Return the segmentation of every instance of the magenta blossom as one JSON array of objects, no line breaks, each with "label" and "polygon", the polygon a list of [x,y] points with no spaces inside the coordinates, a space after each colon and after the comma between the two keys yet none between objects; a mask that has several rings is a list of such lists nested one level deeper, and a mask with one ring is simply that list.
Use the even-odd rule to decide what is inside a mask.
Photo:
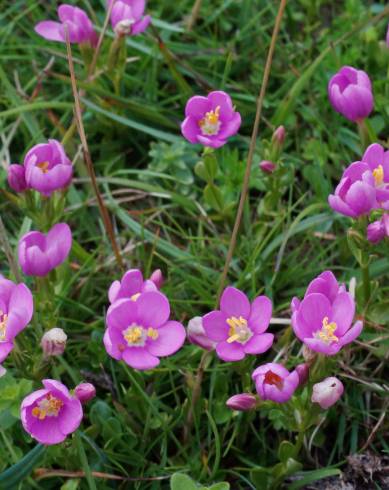
[{"label": "magenta blossom", "polygon": [[27,396],[23,401],[21,407],[21,418],[24,429],[35,439],[39,442],[46,445],[53,445],[63,442],[67,436],[77,430],[82,420],[83,414],[81,403],[77,397],[71,395],[67,387],[60,382],[55,380],[47,379],[43,381],[44,388],[34,392]]},{"label": "magenta blossom", "polygon": [[181,130],[184,137],[191,143],[199,143],[208,147],[218,148],[226,144],[228,138],[236,134],[241,124],[241,117],[239,113],[235,111],[230,97],[227,93],[220,91],[215,91],[210,93],[207,97],[201,96],[195,96],[189,99],[186,105],[185,112],[186,117],[181,126]]},{"label": "magenta blossom", "polygon": [[89,43],[94,47],[97,43],[97,36],[93,28],[93,25],[86,12],[80,8],[67,4],[61,4],[58,9],[58,16],[61,22],[50,21],[50,20],[39,22],[35,27],[36,33],[46,39],[51,41],[66,42],[66,37],[65,26],[67,27],[70,43],[82,44],[83,43]]},{"label": "magenta blossom", "polygon": [[31,319],[33,314],[33,298],[31,292],[25,284],[16,284],[0,276],[0,362],[1,364],[12,350],[14,346],[13,342],[16,336],[27,326]]},{"label": "magenta blossom", "polygon": [[150,291],[156,291],[159,289],[153,280],[144,280],[142,272],[137,269],[131,269],[125,273],[120,281],[116,280],[111,285],[108,294],[109,300],[111,304],[120,299],[128,298],[135,302],[143,292]]},{"label": "magenta blossom", "polygon": [[311,401],[319,404],[321,408],[326,409],[330,407],[335,404],[342,395],[344,391],[344,387],[341,381],[334,377],[328,377],[321,382],[314,385],[312,394]]},{"label": "magenta blossom", "polygon": [[93,384],[89,383],[79,383],[81,384],[77,385],[74,391],[75,396],[79,399],[82,404],[84,404],[88,402],[93,399],[96,395],[96,390]]},{"label": "magenta blossom", "polygon": [[341,214],[354,218],[369,214],[374,209],[378,207],[377,196],[375,184],[375,177],[366,164],[362,162],[353,162],[344,172],[342,178],[338,186],[336,187],[335,194],[330,195],[328,199],[329,204],[333,210]]},{"label": "magenta blossom", "polygon": [[24,166],[16,164],[11,164],[8,169],[8,182],[10,186],[14,191],[19,193],[25,191],[28,187],[26,183],[25,176],[25,170]]},{"label": "magenta blossom", "polygon": [[51,271],[63,263],[67,258],[70,252],[72,244],[72,235],[69,226],[65,223],[60,223],[53,226],[50,231],[46,234],[36,231],[32,231],[23,236],[20,240],[18,246],[18,253],[19,263],[24,274],[35,276],[45,276]]},{"label": "magenta blossom", "polygon": [[271,161],[267,160],[264,160],[259,163],[259,168],[265,173],[269,174],[273,173],[276,169],[277,165]]},{"label": "magenta blossom", "polygon": [[362,332],[363,324],[360,320],[351,327],[355,312],[355,302],[351,294],[346,291],[344,285],[340,286],[332,272],[326,271],[318,276],[315,280],[310,283],[304,298],[301,302],[295,297],[292,301],[292,327],[297,337],[308,347],[312,350],[327,355],[335,355],[345,345],[353,341]]},{"label": "magenta blossom", "polygon": [[379,204],[385,209],[389,209],[389,151],[386,151],[379,143],[374,143],[367,148],[362,158],[362,162],[358,162],[360,166],[360,173],[363,174],[370,171],[373,175],[374,179],[374,184],[376,191],[376,197]]},{"label": "magenta blossom", "polygon": [[272,345],[274,339],[274,335],[269,333],[265,333],[269,325],[272,312],[272,307],[271,300],[265,296],[260,296],[255,298],[251,305],[246,295],[239,290],[233,287],[227,287],[222,294],[220,302],[220,310],[216,310],[206,314],[203,318],[203,325],[205,332],[209,339],[217,342],[216,351],[219,357],[225,361],[238,361],[244,358],[246,354],[260,354],[266,352]]},{"label": "magenta blossom", "polygon": [[371,83],[369,77],[364,71],[348,66],[343,66],[330,80],[328,86],[328,93],[330,102],[334,109],[348,119],[355,122],[365,119],[372,112],[374,102]]},{"label": "magenta blossom", "polygon": [[117,360],[123,360],[134,369],[147,370],[156,367],[160,362],[159,357],[169,356],[179,350],[185,341],[186,333],[182,324],[176,321],[169,321],[170,311],[169,302],[165,295],[157,291],[148,291],[141,294],[135,302],[130,299],[120,299],[109,307],[106,319],[107,327],[104,337],[105,348],[110,356]]},{"label": "magenta blossom", "polygon": [[226,404],[230,409],[238,411],[248,411],[256,407],[257,401],[257,397],[249,393],[241,393],[231,397],[227,400]]},{"label": "magenta blossom", "polygon": [[367,226],[367,237],[370,242],[375,244],[387,237],[389,238],[389,214],[385,213],[381,219],[374,222]]},{"label": "magenta blossom", "polygon": [[214,350],[217,344],[216,342],[212,340],[206,335],[203,325],[203,321],[202,317],[196,317],[192,318],[188,323],[187,332],[188,339],[190,343],[197,345],[202,348],[209,351]]},{"label": "magenta blossom", "polygon": [[[111,13],[111,21],[112,27],[118,35],[130,35],[134,36],[143,32],[147,28],[151,21],[151,17],[148,15],[144,16],[146,4],[146,0],[116,0]],[[108,0],[108,5],[110,6],[113,0]]]},{"label": "magenta blossom", "polygon": [[286,402],[292,397],[300,382],[297,371],[290,372],[284,367],[277,363],[268,363],[255,369],[252,374],[252,378],[255,383],[257,391],[262,400],[271,400],[278,403]]},{"label": "magenta blossom", "polygon": [[28,187],[36,190],[46,196],[50,196],[53,191],[64,189],[70,184],[73,172],[73,168],[71,162],[65,153],[63,146],[57,141],[52,139],[44,144],[39,144],[30,149],[26,155],[24,160],[25,176],[26,183]]}]

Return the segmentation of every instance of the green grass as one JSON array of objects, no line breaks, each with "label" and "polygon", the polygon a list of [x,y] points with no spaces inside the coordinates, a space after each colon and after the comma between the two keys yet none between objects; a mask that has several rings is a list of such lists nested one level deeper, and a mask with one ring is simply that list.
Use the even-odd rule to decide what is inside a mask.
[{"label": "green grass", "polygon": [[[85,128],[99,185],[114,223],[116,234],[127,268],[141,268],[146,276],[159,267],[167,278],[163,291],[170,298],[174,317],[184,322],[213,308],[230,237],[245,166],[258,93],[278,3],[261,0],[204,0],[197,23],[190,33],[184,28],[193,1],[170,2],[150,0],[147,7],[156,22],[144,35],[126,39],[128,62],[117,92],[104,65],[113,36],[109,28],[97,66],[103,73],[92,83],[85,83],[85,69],[78,48],[72,48],[82,97]],[[61,267],[59,282],[50,299],[58,316],[57,325],[65,329],[70,339],[64,356],[41,366],[40,334],[47,326],[44,314],[21,337],[20,349],[4,363],[10,373],[0,381],[0,472],[18,461],[35,446],[20,425],[18,410],[21,400],[46,377],[61,379],[70,386],[86,378],[96,383],[98,396],[87,408],[80,441],[70,437],[64,444],[48,448],[37,466],[76,473],[85,466],[76,449],[82,443],[91,470],[136,479],[130,482],[95,479],[96,488],[167,489],[173,472],[183,472],[204,485],[227,480],[233,489],[262,488],[251,471],[278,463],[277,448],[282,440],[294,440],[295,435],[277,424],[277,413],[233,413],[224,406],[228,396],[253,389],[249,374],[260,363],[277,359],[293,367],[299,360],[300,343],[295,340],[289,327],[272,326],[277,338],[272,350],[257,359],[253,356],[238,365],[222,363],[212,355],[206,365],[201,397],[195,408],[193,429],[186,443],[183,438],[194,378],[203,352],[190,343],[151,372],[139,373],[109,358],[102,345],[108,286],[120,276],[98,209],[81,155],[75,162],[75,180],[67,195],[64,219],[71,226],[75,243],[71,257],[72,269]],[[290,318],[290,298],[303,294],[308,283],[323,270],[332,269],[344,283],[361,273],[347,246],[348,219],[335,216],[326,203],[346,164],[359,159],[362,151],[356,128],[332,110],[326,97],[329,77],[345,64],[367,70],[374,84],[375,110],[369,121],[382,142],[388,144],[389,115],[387,70],[389,51],[383,44],[388,18],[369,22],[385,8],[385,2],[310,0],[290,0],[282,23],[263,111],[250,185],[250,200],[246,207],[227,281],[253,297],[262,292],[272,297],[276,317]],[[72,96],[64,45],[43,41],[32,29],[39,20],[55,17],[55,2],[17,0],[5,3],[0,13],[0,163],[20,162],[30,146],[49,138],[62,139],[72,121]],[[387,403],[387,346],[389,270],[387,247],[380,249],[371,270],[376,286],[362,337],[336,359],[347,392],[336,406],[325,413],[308,452],[305,446],[298,458],[306,472],[321,468],[325,477],[363,446]],[[211,208],[203,196],[204,183],[193,170],[200,156],[196,148],[182,143],[179,126],[188,96],[222,88],[230,94],[244,121],[238,136],[216,153],[220,170],[215,180],[223,195],[224,211]],[[283,123],[287,134],[281,159],[286,170],[279,182],[280,198],[270,207],[263,201],[270,183],[257,168],[276,126]],[[32,227],[25,215],[2,191],[0,199],[0,211],[14,249],[20,236]],[[94,488],[84,479],[55,476],[35,482],[30,477],[13,488],[72,489]],[[98,27],[104,23],[105,0],[81,0],[76,4],[88,11]],[[388,453],[384,421],[368,448],[379,455]],[[77,135],[67,141],[66,151],[73,159],[80,143]],[[155,39],[157,33],[173,58],[169,64]],[[0,188],[9,190],[4,169],[0,167]],[[1,251],[1,273],[10,276],[6,259]],[[54,62],[46,76],[40,74],[52,57]],[[29,99],[38,83],[38,96]],[[308,483],[313,474],[305,473]]]}]

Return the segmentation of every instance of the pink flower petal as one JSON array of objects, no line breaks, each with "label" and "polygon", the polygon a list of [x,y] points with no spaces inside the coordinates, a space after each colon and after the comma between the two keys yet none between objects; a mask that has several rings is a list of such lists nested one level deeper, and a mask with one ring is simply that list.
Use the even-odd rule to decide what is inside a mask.
[{"label": "pink flower petal", "polygon": [[66,403],[61,410],[58,417],[59,427],[62,433],[66,435],[70,434],[77,430],[82,420],[83,416],[83,412],[81,403],[78,398],[74,397]]},{"label": "pink flower petal", "polygon": [[241,316],[246,319],[249,318],[251,306],[249,301],[246,295],[241,291],[234,287],[228,286],[224,291],[221,297],[220,304],[220,309],[229,317],[234,316],[238,318]]},{"label": "pink flower petal", "polygon": [[146,346],[147,351],[151,354],[158,357],[171,355],[180,349],[185,342],[186,332],[182,324],[176,321],[168,321],[164,326],[158,329],[158,338],[155,340],[149,339]]},{"label": "pink flower petal", "polygon": [[267,330],[271,318],[272,312],[272,302],[268,297],[264,296],[260,296],[255,298],[251,306],[251,312],[248,321],[250,329],[254,332],[258,334],[262,333]]},{"label": "pink flower petal", "polygon": [[360,334],[363,328],[363,322],[361,321],[357,321],[349,331],[341,338],[339,342],[341,346],[343,346],[349,343],[350,343],[357,338]]},{"label": "pink flower petal", "polygon": [[227,341],[222,341],[216,346],[216,350],[218,357],[227,362],[239,361],[245,357],[245,355],[242,344],[235,342],[231,343],[225,342]]},{"label": "pink flower petal", "polygon": [[355,313],[355,302],[349,293],[345,292],[337,295],[332,305],[333,313],[331,320],[337,324],[337,328],[334,333],[338,338],[344,335],[350,327]]},{"label": "pink flower petal", "polygon": [[265,352],[270,349],[273,343],[274,339],[274,335],[269,333],[263,333],[265,334],[254,335],[244,346],[244,352],[247,354],[261,354]]},{"label": "pink flower petal", "polygon": [[197,137],[200,133],[200,130],[197,121],[194,117],[190,116],[187,116],[181,125],[181,131],[183,135],[190,143],[194,144],[198,143],[197,138]]},{"label": "pink flower petal", "polygon": [[211,104],[207,97],[199,96],[194,96],[189,99],[186,105],[185,112],[185,117],[193,117],[196,121],[201,119],[206,115],[204,114],[212,109]]},{"label": "pink flower petal", "polygon": [[155,291],[149,291],[142,294],[141,295],[136,302],[138,310],[137,317],[139,324],[145,328],[152,327],[157,328],[163,326],[168,320],[170,313],[170,306],[167,297],[162,293]]},{"label": "pink flower petal", "polygon": [[219,342],[225,340],[227,340],[228,336],[229,328],[228,324],[226,323],[227,315],[219,310],[215,310],[207,314],[203,317],[203,327],[207,336],[212,340]]},{"label": "pink flower petal", "polygon": [[61,25],[59,22],[49,21],[42,21],[37,24],[34,29],[37,34],[44,38],[48,40],[54,41],[65,42],[65,41],[61,33]]},{"label": "pink flower petal", "polygon": [[132,347],[126,349],[123,354],[123,360],[130,366],[135,369],[142,370],[147,370],[155,368],[160,362],[159,358],[151,354],[145,349],[141,347]]}]

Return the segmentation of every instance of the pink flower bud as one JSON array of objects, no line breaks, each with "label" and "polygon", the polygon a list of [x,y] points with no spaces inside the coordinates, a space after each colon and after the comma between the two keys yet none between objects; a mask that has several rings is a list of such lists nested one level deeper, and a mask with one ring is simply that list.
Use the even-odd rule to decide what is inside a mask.
[{"label": "pink flower bud", "polygon": [[270,161],[266,160],[260,162],[259,166],[262,171],[269,174],[273,173],[276,168],[276,164]]},{"label": "pink flower bud", "polygon": [[321,408],[326,409],[330,407],[337,402],[342,395],[344,391],[344,387],[342,382],[335,377],[328,377],[321,382],[314,385],[312,394],[311,401],[319,404]]},{"label": "pink flower bud", "polygon": [[161,288],[164,282],[164,278],[161,270],[159,269],[155,269],[151,275],[149,280],[153,281],[155,285],[159,290]]},{"label": "pink flower bud", "polygon": [[286,133],[285,130],[284,126],[279,126],[275,131],[273,134],[273,141],[277,143],[281,146],[283,145],[285,138]]},{"label": "pink flower bud", "polygon": [[8,169],[8,182],[11,188],[16,192],[22,192],[26,190],[28,186],[27,186],[25,178],[25,170],[24,166],[17,164],[11,164]]},{"label": "pink flower bud", "polygon": [[96,390],[93,384],[89,383],[81,383],[75,388],[74,392],[75,396],[79,399],[81,403],[85,403],[89,401],[95,397],[96,395]]},{"label": "pink flower bud", "polygon": [[67,336],[64,331],[60,328],[53,328],[44,334],[41,340],[41,346],[44,353],[47,357],[54,356],[58,356],[62,355],[64,351],[66,346]]},{"label": "pink flower bud", "polygon": [[256,406],[257,402],[257,398],[253,395],[248,393],[241,393],[243,394],[238,394],[231,397],[227,400],[226,404],[230,409],[238,411],[247,411],[252,409]]},{"label": "pink flower bud", "polygon": [[299,386],[300,386],[304,385],[307,381],[309,376],[309,368],[308,364],[304,363],[297,366],[296,366],[295,370],[297,371],[299,378]]},{"label": "pink flower bud", "polygon": [[0,365],[0,378],[5,375],[7,371],[6,370],[3,366]]},{"label": "pink flower bud", "polygon": [[216,343],[210,339],[209,339],[204,330],[202,321],[202,317],[194,317],[189,321],[187,329],[187,333],[188,339],[191,343],[195,344],[204,349],[210,351],[215,349]]}]

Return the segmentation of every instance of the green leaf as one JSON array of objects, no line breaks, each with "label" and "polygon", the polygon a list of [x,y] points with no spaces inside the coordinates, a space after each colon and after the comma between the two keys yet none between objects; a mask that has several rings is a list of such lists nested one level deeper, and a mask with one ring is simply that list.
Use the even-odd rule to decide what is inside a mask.
[{"label": "green leaf", "polygon": [[218,211],[222,211],[223,209],[223,198],[220,189],[213,184],[210,183],[205,187],[204,192],[204,198],[208,205],[212,208]]},{"label": "green leaf", "polygon": [[32,471],[34,467],[39,461],[45,452],[46,451],[46,447],[40,444],[39,444],[30,451],[17,463],[2,473],[0,475],[0,490],[11,490],[16,488],[18,484],[26,478]]},{"label": "green leaf", "polygon": [[299,480],[294,482],[289,485],[289,490],[297,490],[304,487],[309,484],[319,480],[325,478],[333,476],[341,475],[341,470],[334,468],[323,468],[325,469],[320,469],[309,472],[302,473],[307,476],[305,476]]},{"label": "green leaf", "polygon": [[279,460],[283,463],[286,463],[289,458],[293,458],[295,455],[295,447],[291,442],[287,441],[282,441],[279,447],[278,452],[278,456]]},{"label": "green leaf", "polygon": [[209,490],[229,490],[230,488],[230,484],[227,482],[220,482],[215,484],[210,487],[209,486]]},{"label": "green leaf", "polygon": [[267,468],[258,467],[250,472],[250,479],[254,485],[257,490],[270,490],[272,481],[272,478]]},{"label": "green leaf", "polygon": [[188,476],[184,474],[180,473],[176,473],[171,477],[170,486],[171,486],[171,490],[198,490],[196,485],[192,479]]}]

